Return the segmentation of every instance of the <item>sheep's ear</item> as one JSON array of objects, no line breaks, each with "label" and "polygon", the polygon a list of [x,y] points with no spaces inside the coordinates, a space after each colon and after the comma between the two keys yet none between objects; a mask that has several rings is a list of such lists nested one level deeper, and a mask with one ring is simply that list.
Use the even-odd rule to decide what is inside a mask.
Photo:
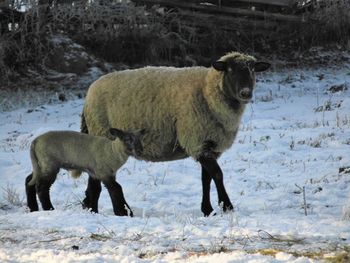
[{"label": "sheep's ear", "polygon": [[125,134],[126,133],[121,130],[116,128],[110,128],[109,130],[110,134],[121,139],[123,139],[123,138]]},{"label": "sheep's ear", "polygon": [[227,68],[227,62],[223,61],[215,61],[215,63],[214,61],[212,65],[213,67],[213,68],[219,71],[225,71]]},{"label": "sheep's ear", "polygon": [[267,62],[260,61],[256,61],[258,62],[255,62],[254,67],[255,72],[261,72],[266,71],[269,67],[270,69],[271,64]]}]

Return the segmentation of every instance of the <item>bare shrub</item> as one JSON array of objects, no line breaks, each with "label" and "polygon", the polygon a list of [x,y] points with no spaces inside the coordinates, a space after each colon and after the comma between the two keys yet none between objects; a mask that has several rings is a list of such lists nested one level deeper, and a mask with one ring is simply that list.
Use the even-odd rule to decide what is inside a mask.
[{"label": "bare shrub", "polygon": [[23,206],[23,197],[21,198],[19,193],[9,184],[8,183],[6,187],[2,187],[3,197],[3,202],[0,203],[0,207],[5,207],[8,205],[19,207]]},{"label": "bare shrub", "polygon": [[342,208],[342,219],[345,220],[350,221],[350,194],[347,201],[347,202]]},{"label": "bare shrub", "polygon": [[11,42],[6,40],[4,37],[0,36],[0,79],[4,80],[8,80],[10,78],[11,74],[11,69],[7,63],[6,62],[6,58],[7,50]]},{"label": "bare shrub", "polygon": [[37,66],[40,65],[46,55],[48,48],[48,36],[51,32],[50,25],[41,19],[41,13],[40,8],[35,1],[30,0],[28,3],[29,8],[24,12],[13,11],[13,15],[8,18],[9,22],[7,29],[0,33],[0,74],[0,80],[15,80],[18,74],[24,74],[27,67],[33,65]]},{"label": "bare shrub", "polygon": [[57,29],[66,31],[70,37],[82,45],[89,48],[92,52],[110,62],[125,63],[129,65],[165,63],[175,59],[177,55],[182,58],[186,56],[183,46],[187,45],[187,40],[175,32],[170,32],[169,27],[172,23],[173,15],[171,11],[160,14],[155,8],[147,10],[142,6],[135,6],[134,4],[123,1],[119,3],[104,3],[94,2],[84,7],[78,4],[57,6],[52,12],[54,24],[59,26]]},{"label": "bare shrub", "polygon": [[[208,66],[212,60],[227,52],[234,50],[251,53],[260,52],[269,56],[273,53],[281,55],[291,54],[285,50],[304,50],[313,45],[321,45],[328,42],[339,43],[343,46],[348,45],[350,33],[350,3],[346,0],[312,1],[311,9],[302,11],[298,15],[307,17],[307,23],[287,23],[276,26],[276,21],[247,19],[243,17],[234,18],[226,16],[220,16],[186,10],[165,8],[157,6],[142,6],[126,0],[116,1],[29,0],[25,4],[27,8],[25,13],[15,12],[8,29],[0,33],[0,80],[17,80],[19,76],[25,76],[28,68],[33,67],[38,71],[45,72],[49,66],[45,64],[45,60],[53,49],[51,40],[55,34],[67,35],[97,56],[115,64],[119,68],[139,67],[145,65],[167,65],[182,66],[203,65]],[[263,24],[263,29],[256,26]],[[23,3],[19,0],[13,3]]]},{"label": "bare shrub", "polygon": [[310,16],[311,20],[310,26],[306,27],[304,34],[305,39],[311,40],[310,45],[321,44],[327,42],[337,42],[342,44],[347,45],[349,39],[350,31],[350,2],[346,0],[339,0],[337,1],[334,0],[330,1],[314,1],[315,8]]}]

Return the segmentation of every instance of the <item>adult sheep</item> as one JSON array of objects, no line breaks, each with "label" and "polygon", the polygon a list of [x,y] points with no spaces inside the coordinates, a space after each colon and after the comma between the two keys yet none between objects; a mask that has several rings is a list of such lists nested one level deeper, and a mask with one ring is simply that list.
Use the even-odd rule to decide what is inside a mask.
[{"label": "adult sheep", "polygon": [[[236,52],[231,52],[222,57],[217,61],[213,63],[211,68],[201,67],[180,68],[164,67],[148,67],[137,69],[114,72],[101,77],[90,86],[87,94],[82,116],[81,132],[106,137],[113,139],[108,132],[110,127],[118,127],[125,130],[131,130],[143,127],[148,131],[141,141],[145,149],[138,159],[156,162],[176,160],[191,157],[200,163],[202,168],[202,182],[203,192],[201,210],[207,217],[213,210],[210,201],[210,183],[213,178],[217,189],[219,202],[223,207],[224,211],[234,209],[224,187],[223,174],[217,162],[217,158],[232,145],[236,136],[245,105],[251,100],[255,83],[255,72],[265,71],[271,65],[266,62],[258,62],[254,57]],[[97,212],[96,192],[101,191],[100,181],[89,177],[84,204]]]}]

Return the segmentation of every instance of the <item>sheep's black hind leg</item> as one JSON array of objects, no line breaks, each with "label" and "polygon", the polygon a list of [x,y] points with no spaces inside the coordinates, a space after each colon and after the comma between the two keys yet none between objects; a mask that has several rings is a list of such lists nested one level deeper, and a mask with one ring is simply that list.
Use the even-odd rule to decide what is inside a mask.
[{"label": "sheep's black hind leg", "polygon": [[54,208],[51,202],[50,197],[50,188],[54,181],[56,177],[56,174],[53,178],[53,180],[42,179],[37,182],[36,186],[36,190],[43,209],[44,210],[54,210]]},{"label": "sheep's black hind leg", "polygon": [[128,212],[126,208],[128,208],[130,212],[129,213],[130,216],[133,217],[133,213],[131,209],[125,200],[121,185],[116,182],[117,181],[111,180],[107,180],[109,181],[103,181],[103,182],[107,189],[109,193],[112,202],[113,208],[115,215],[120,216],[127,216]]},{"label": "sheep's black hind leg", "polygon": [[204,168],[214,181],[217,189],[218,195],[219,204],[223,204],[223,210],[225,211],[229,210],[233,210],[233,206],[227,194],[223,181],[223,174],[221,169],[216,160],[216,159],[205,157],[203,156],[199,158],[199,161]]},{"label": "sheep's black hind leg", "polygon": [[89,176],[87,190],[86,188],[85,194],[86,196],[84,200],[83,199],[83,204],[82,204],[84,209],[91,209],[92,212],[98,213],[98,200],[102,189],[101,188],[101,184],[100,180],[96,179],[92,178],[94,177]]},{"label": "sheep's black hind leg", "polygon": [[203,192],[202,199],[201,210],[204,214],[204,216],[209,216],[213,209],[210,202],[210,186],[212,178],[211,177],[202,165],[202,186]]},{"label": "sheep's black hind leg", "polygon": [[36,186],[34,185],[28,185],[29,181],[31,181],[33,174],[31,173],[30,175],[26,177],[25,184],[26,193],[27,201],[27,206],[29,207],[30,211],[31,212],[40,210],[38,208],[38,205],[36,197]]}]

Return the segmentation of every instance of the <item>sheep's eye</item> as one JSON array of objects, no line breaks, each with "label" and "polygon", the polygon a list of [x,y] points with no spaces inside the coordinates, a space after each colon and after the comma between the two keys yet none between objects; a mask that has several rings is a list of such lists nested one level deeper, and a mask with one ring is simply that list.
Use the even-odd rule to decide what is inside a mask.
[{"label": "sheep's eye", "polygon": [[245,73],[246,71],[247,73],[247,68],[238,68],[238,70],[237,71],[241,74]]}]

